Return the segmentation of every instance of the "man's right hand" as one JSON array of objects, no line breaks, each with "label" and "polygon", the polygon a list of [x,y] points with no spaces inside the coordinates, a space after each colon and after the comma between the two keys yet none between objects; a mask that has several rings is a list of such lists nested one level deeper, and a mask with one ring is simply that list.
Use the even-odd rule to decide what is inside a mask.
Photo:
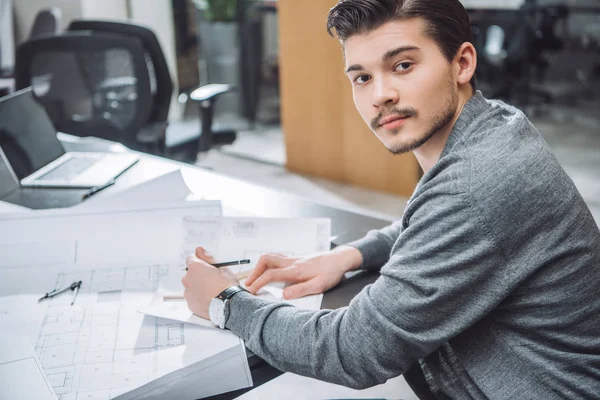
[{"label": "man's right hand", "polygon": [[[348,246],[339,246],[334,250],[314,256],[302,258],[288,257],[275,254],[268,254],[261,257],[252,273],[246,281],[246,285],[251,293],[255,294],[263,287],[271,282],[284,282],[291,284],[284,289],[283,295],[285,299],[294,299],[309,295],[322,293],[337,285],[345,273],[359,268],[362,263],[362,254],[355,248]],[[214,261],[200,246],[195,252],[197,257],[210,263]]]}]

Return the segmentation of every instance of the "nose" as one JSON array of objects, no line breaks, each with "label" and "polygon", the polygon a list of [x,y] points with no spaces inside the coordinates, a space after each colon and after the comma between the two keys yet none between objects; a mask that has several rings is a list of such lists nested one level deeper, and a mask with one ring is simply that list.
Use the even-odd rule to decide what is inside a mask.
[{"label": "nose", "polygon": [[399,93],[397,89],[393,86],[391,82],[385,78],[374,79],[373,105],[377,108],[393,105],[397,104],[399,100]]}]

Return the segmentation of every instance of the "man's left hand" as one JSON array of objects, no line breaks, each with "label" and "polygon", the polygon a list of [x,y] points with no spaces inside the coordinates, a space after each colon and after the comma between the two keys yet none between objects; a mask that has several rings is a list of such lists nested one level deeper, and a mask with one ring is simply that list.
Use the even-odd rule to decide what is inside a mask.
[{"label": "man's left hand", "polygon": [[208,309],[211,300],[228,287],[240,284],[235,277],[226,267],[220,268],[216,268],[194,256],[189,256],[186,263],[188,270],[186,274],[182,279],[182,283],[185,289],[184,296],[190,310],[195,314],[205,319],[209,319]]}]

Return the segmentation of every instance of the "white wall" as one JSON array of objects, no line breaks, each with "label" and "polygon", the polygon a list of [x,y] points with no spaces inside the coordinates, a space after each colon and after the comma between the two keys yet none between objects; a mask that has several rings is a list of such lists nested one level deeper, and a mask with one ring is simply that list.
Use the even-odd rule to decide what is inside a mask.
[{"label": "white wall", "polygon": [[28,38],[35,17],[40,10],[53,7],[57,7],[61,9],[63,14],[62,21],[62,27],[65,28],[71,20],[82,17],[82,8],[80,0],[15,0],[13,4],[15,16],[16,36],[17,44]]},{"label": "white wall", "polygon": [[[178,92],[177,69],[177,64],[174,25],[172,5],[170,0],[152,0],[150,5],[148,0],[129,0],[130,18],[137,23],[142,24],[152,29],[157,36],[160,44],[165,56],[174,84],[174,92]],[[172,121],[181,119],[183,114],[183,108],[177,100],[177,95],[174,93],[171,104],[169,119]]]},{"label": "white wall", "polygon": [[12,68],[14,65],[14,50],[13,27],[13,9],[11,0],[0,0],[0,68]]},{"label": "white wall", "polygon": [[114,20],[119,21],[123,21],[127,20],[128,16],[127,2],[124,0],[81,0],[82,16],[85,19]]}]

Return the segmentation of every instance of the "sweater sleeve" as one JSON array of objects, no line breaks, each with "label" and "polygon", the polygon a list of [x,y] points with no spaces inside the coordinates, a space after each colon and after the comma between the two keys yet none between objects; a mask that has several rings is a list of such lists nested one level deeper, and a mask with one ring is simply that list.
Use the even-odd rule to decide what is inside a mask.
[{"label": "sweater sleeve", "polygon": [[276,368],[355,388],[363,388],[373,386],[405,372],[416,360],[423,358],[490,312],[520,280],[518,274],[506,274],[503,268],[506,262],[485,227],[472,208],[467,196],[460,194],[442,194],[430,197],[412,216],[410,224],[400,235],[389,260],[381,270],[381,275],[375,283],[364,288],[352,301],[348,307],[336,310],[304,311],[283,303],[270,303],[243,292],[231,302],[231,314],[226,326],[245,340],[251,350]]},{"label": "sweater sleeve", "polygon": [[366,236],[362,238],[347,244],[359,250],[363,258],[363,263],[360,268],[363,269],[379,269],[389,260],[391,251],[401,232],[402,221],[397,221],[392,224],[379,230],[372,230],[368,232]]}]

